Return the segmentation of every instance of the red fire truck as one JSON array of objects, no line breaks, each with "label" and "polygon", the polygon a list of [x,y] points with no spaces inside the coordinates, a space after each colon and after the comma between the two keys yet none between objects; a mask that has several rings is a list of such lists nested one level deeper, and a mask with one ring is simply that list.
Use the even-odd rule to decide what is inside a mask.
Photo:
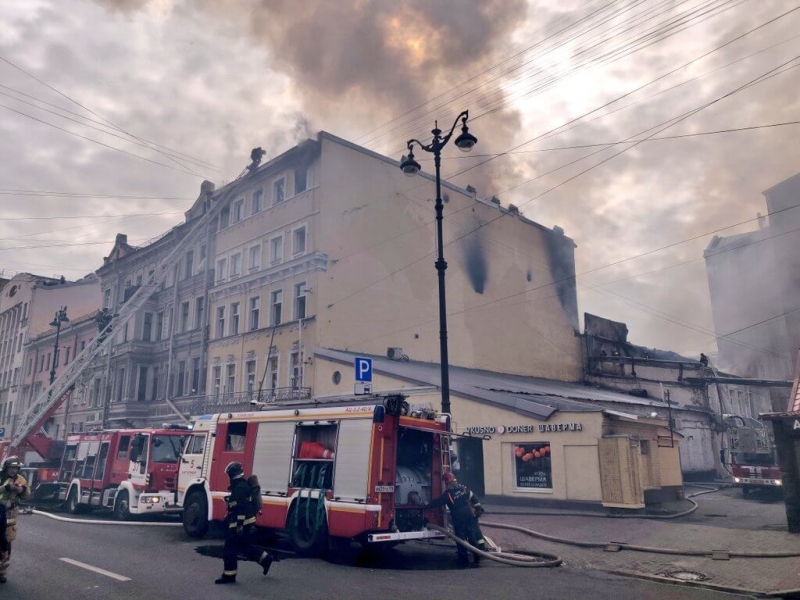
[{"label": "red fire truck", "polygon": [[112,509],[116,518],[126,520],[132,515],[159,513],[175,509],[175,494],[181,449],[188,434],[186,427],[165,429],[132,429],[104,431],[71,435],[67,439],[58,479],[59,490],[58,497],[71,514],[94,507]]},{"label": "red fire truck", "polygon": [[774,444],[772,439],[771,424],[766,424],[750,418],[737,416],[729,416],[724,420],[729,433],[730,451],[730,468],[736,485],[741,487],[744,495],[754,488],[770,488],[774,489],[782,487],[782,476],[776,460]]},{"label": "red fire truck", "polygon": [[441,474],[449,468],[448,416],[425,413],[404,414],[408,410],[402,396],[372,397],[368,405],[354,398],[338,400],[320,409],[320,400],[311,405],[283,406],[254,412],[205,415],[197,419],[183,452],[178,484],[178,503],[184,507],[183,520],[185,531],[194,538],[204,535],[211,521],[222,521],[227,513],[224,501],[230,483],[223,469],[232,461],[241,461],[246,473],[257,475],[264,504],[256,523],[258,527],[286,530],[293,549],[306,556],[323,554],[329,541],[354,539],[363,542],[395,542],[441,536],[423,527],[426,519],[441,526],[444,514],[439,510],[423,512],[419,506],[442,492]]}]

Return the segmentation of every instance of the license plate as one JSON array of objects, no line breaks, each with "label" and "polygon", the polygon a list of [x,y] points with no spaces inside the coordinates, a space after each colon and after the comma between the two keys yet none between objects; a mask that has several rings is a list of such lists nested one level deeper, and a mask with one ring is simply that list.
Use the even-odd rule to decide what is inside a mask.
[{"label": "license plate", "polygon": [[376,484],[375,489],[375,493],[393,493],[394,491],[394,486],[377,486]]}]

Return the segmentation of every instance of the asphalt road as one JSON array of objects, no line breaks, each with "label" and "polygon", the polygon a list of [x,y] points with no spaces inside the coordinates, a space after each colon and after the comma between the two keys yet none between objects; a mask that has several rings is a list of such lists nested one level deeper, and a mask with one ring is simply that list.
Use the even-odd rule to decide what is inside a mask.
[{"label": "asphalt road", "polygon": [[[456,570],[453,548],[410,543],[374,558],[355,547],[350,551],[340,552],[327,561],[298,558],[286,555],[265,578],[255,564],[241,563],[237,585],[216,587],[212,581],[221,573],[221,539],[209,538],[200,541],[187,539],[181,527],[126,526],[60,522],[41,515],[20,516],[18,536],[8,582],[0,587],[0,594],[9,598],[119,598],[143,600],[189,598],[193,599],[288,597],[331,600],[340,598],[351,600],[382,598],[425,599],[454,598],[517,599],[646,599],[729,600],[737,597],[725,594],[620,578],[562,567],[557,569],[521,569],[491,563],[476,569]],[[103,569],[109,573],[99,573],[90,569]]]}]

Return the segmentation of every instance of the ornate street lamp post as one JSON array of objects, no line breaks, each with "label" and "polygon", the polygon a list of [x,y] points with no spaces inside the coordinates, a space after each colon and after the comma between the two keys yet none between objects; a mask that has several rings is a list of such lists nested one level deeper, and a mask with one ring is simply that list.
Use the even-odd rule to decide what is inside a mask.
[{"label": "ornate street lamp post", "polygon": [[414,157],[413,149],[414,143],[421,149],[434,155],[436,190],[436,200],[435,205],[437,229],[437,243],[438,255],[435,265],[438,275],[439,303],[441,380],[441,407],[442,413],[451,414],[449,394],[449,370],[446,313],[445,274],[447,266],[443,253],[443,204],[441,192],[441,177],[440,173],[441,159],[441,152],[450,140],[460,120],[462,124],[461,133],[454,142],[459,149],[467,153],[477,144],[477,138],[469,132],[467,124],[468,116],[468,110],[459,114],[449,132],[443,136],[437,121],[432,131],[433,139],[427,145],[415,139],[411,139],[406,143],[410,154],[402,157],[400,167],[407,176],[414,176],[422,169]]}]

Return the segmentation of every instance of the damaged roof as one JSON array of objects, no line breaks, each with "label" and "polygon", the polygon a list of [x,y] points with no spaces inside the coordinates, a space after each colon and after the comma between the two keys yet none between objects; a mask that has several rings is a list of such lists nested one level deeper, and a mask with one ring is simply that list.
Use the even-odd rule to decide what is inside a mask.
[{"label": "damaged roof", "polygon": [[[607,409],[594,403],[609,403],[645,406],[663,405],[663,403],[649,399],[644,399],[574,383],[472,369],[450,365],[449,371],[451,392],[462,397],[489,404],[545,421],[556,412],[601,412]],[[373,359],[373,369],[375,373],[391,376],[419,385],[430,385],[438,388],[440,383],[440,364],[415,361],[399,361],[380,356],[375,356],[332,349],[315,348],[314,356],[352,366],[355,356],[367,356]]]}]

